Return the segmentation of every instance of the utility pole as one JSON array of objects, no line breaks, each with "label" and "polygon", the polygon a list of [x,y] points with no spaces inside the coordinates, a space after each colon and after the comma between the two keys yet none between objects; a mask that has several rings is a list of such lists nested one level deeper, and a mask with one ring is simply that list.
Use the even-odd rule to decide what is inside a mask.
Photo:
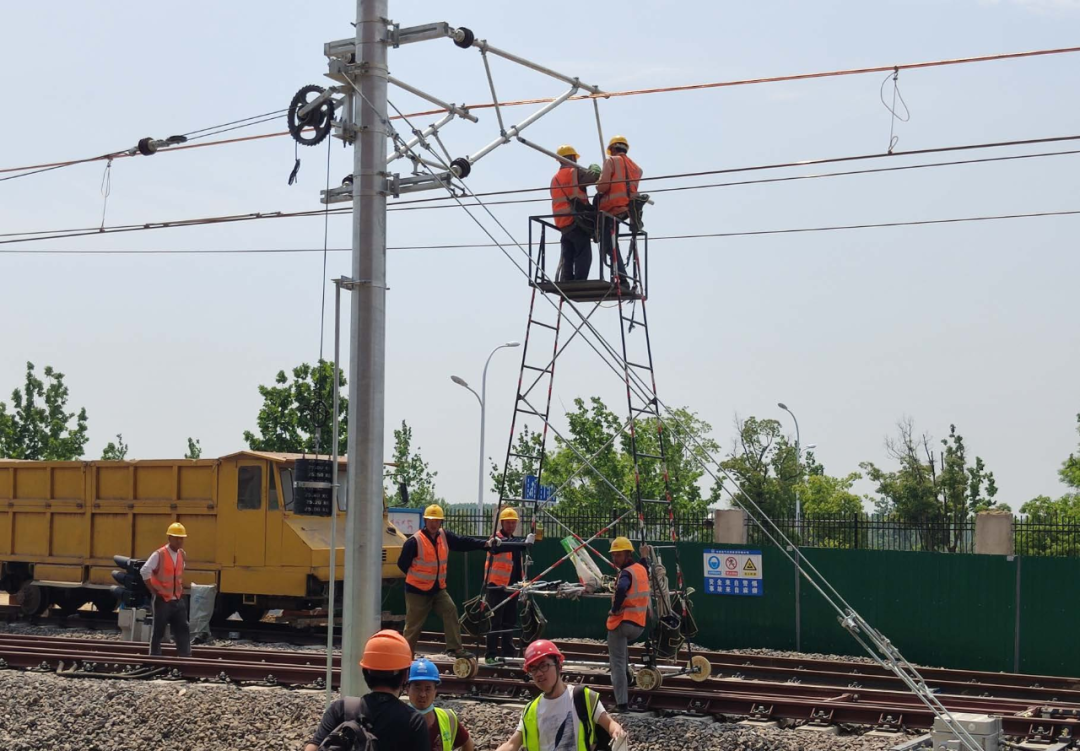
[{"label": "utility pole", "polygon": [[345,554],[341,679],[342,696],[362,696],[367,690],[358,663],[366,640],[380,628],[381,612],[383,439],[385,382],[386,256],[387,44],[388,0],[357,0],[355,67],[348,71],[359,93],[348,98],[353,104],[351,121],[356,129],[354,148],[352,277],[355,285],[351,296],[348,437],[348,499]]}]

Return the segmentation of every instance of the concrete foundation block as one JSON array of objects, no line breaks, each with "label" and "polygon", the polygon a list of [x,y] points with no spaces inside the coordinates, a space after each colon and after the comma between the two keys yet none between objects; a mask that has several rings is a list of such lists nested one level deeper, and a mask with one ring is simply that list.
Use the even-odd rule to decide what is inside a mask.
[{"label": "concrete foundation block", "polygon": [[714,511],[714,542],[724,544],[746,545],[748,540],[747,531],[747,513],[741,509],[719,509]]}]

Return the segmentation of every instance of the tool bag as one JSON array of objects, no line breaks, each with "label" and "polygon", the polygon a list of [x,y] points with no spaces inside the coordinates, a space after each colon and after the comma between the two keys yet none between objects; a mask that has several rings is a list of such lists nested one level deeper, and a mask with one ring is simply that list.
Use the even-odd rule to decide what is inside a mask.
[{"label": "tool bag", "polygon": [[363,699],[358,697],[345,697],[343,701],[344,719],[324,740],[318,747],[318,751],[378,751],[378,740],[373,731],[369,721],[365,716]]},{"label": "tool bag", "polygon": [[657,621],[654,634],[657,656],[663,659],[674,659],[685,640],[682,630],[682,619],[677,615],[673,613],[662,617]]},{"label": "tool bag", "polygon": [[465,632],[474,637],[482,637],[487,635],[491,628],[493,613],[484,596],[480,595],[465,602],[462,615],[459,622]]},{"label": "tool bag", "polygon": [[521,639],[523,647],[528,644],[542,637],[546,628],[547,620],[540,610],[534,597],[525,597],[520,616],[522,627],[522,635]]}]

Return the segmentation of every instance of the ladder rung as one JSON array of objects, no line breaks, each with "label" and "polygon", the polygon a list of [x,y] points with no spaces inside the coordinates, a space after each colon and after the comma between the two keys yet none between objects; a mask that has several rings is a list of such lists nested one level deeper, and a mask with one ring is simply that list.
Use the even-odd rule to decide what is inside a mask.
[{"label": "ladder rung", "polygon": [[642,408],[632,408],[631,411],[641,414],[642,413],[649,413],[654,415],[656,414],[654,409],[652,409],[652,403],[650,402],[649,406]]},{"label": "ladder rung", "polygon": [[668,501],[664,500],[652,499],[641,499],[642,504],[643,503],[660,504],[667,505]]},{"label": "ladder rung", "polygon": [[532,410],[518,407],[515,412],[518,412],[528,414],[535,416],[547,421],[547,416],[539,413]]},{"label": "ladder rung", "polygon": [[626,360],[626,364],[630,366],[645,370],[652,370],[652,366],[644,365],[633,362]]},{"label": "ladder rung", "polygon": [[640,452],[635,455],[638,457],[643,457],[656,460],[664,461],[666,457]]},{"label": "ladder rung", "polygon": [[558,328],[555,326],[531,319],[529,320],[530,325],[537,325],[554,331]]},{"label": "ladder rung", "polygon": [[629,322],[633,326],[648,327],[643,321],[638,321],[632,317],[621,316],[622,320]]},{"label": "ladder rung", "polygon": [[510,456],[518,458],[523,458],[537,460],[541,459],[542,457],[538,455],[522,454],[514,452],[510,452]]},{"label": "ladder rung", "polygon": [[522,365],[526,369],[536,371],[542,373],[551,373],[551,368],[539,368],[534,366],[528,365]]}]

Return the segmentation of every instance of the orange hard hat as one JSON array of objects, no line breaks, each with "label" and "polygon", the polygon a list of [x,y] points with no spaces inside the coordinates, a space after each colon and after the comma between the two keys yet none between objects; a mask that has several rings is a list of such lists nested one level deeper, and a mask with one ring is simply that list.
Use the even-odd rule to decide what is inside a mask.
[{"label": "orange hard hat", "polygon": [[363,654],[359,664],[363,668],[377,671],[392,672],[407,669],[411,666],[413,658],[412,649],[404,637],[396,631],[389,629],[377,631],[365,645]]}]

